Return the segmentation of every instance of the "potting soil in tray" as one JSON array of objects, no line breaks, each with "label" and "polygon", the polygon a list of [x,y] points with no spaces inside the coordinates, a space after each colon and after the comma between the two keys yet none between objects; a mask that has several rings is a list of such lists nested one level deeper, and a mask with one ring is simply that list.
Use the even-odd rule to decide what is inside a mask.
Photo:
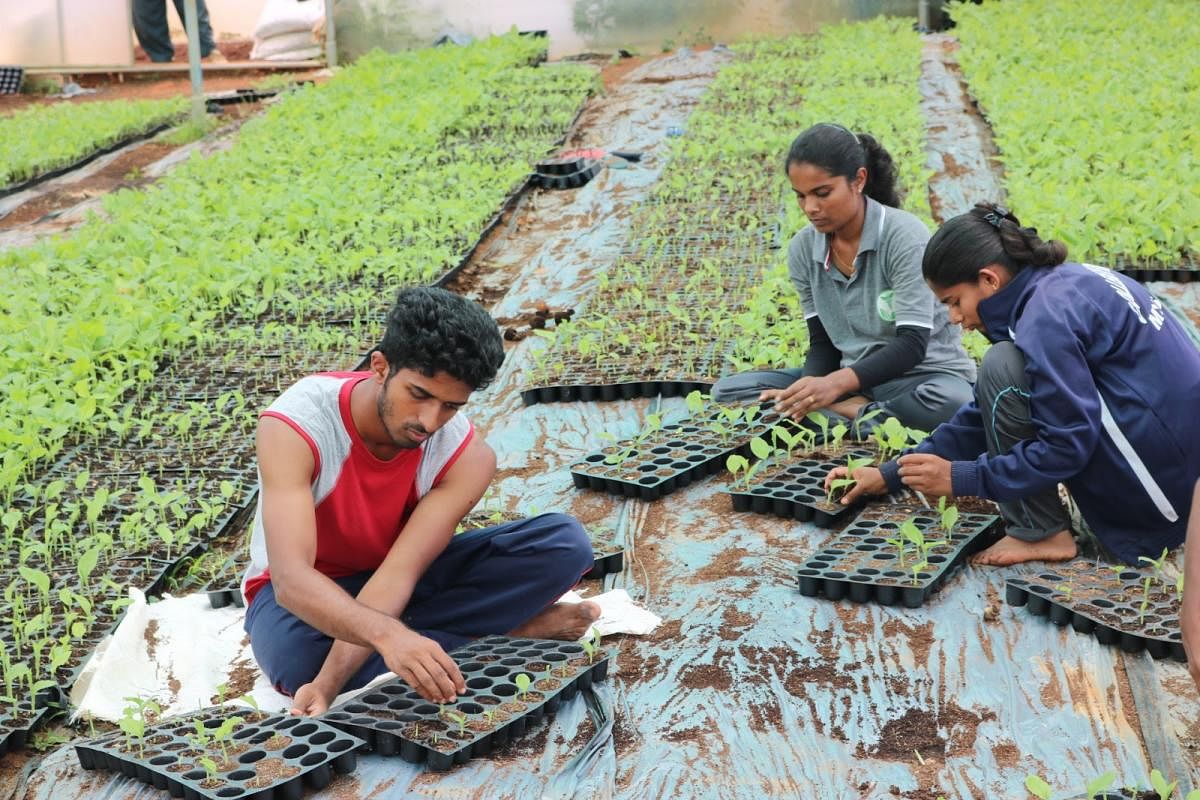
[{"label": "potting soil in tray", "polygon": [[[797,572],[799,592],[805,596],[823,595],[832,601],[848,597],[855,602],[874,602],[884,605],[900,604],[910,608],[919,607],[951,577],[969,556],[994,542],[998,535],[999,516],[963,513],[949,535],[939,525],[934,512],[921,506],[884,505],[867,508],[825,547],[810,558]],[[911,519],[928,543],[937,542],[922,555],[917,545],[905,540],[903,557],[898,542],[902,522]],[[923,565],[914,574],[913,565]]]},{"label": "potting soil in tray", "polygon": [[845,466],[847,458],[874,457],[873,452],[855,449],[847,451],[840,459],[803,458],[782,468],[767,468],[764,475],[756,476],[749,487],[739,482],[729,492],[735,510],[777,515],[806,522],[812,521],[819,527],[830,527],[859,504],[843,505],[836,499],[830,503],[824,485],[825,478],[834,467]]},{"label": "potting soil in tray", "polygon": [[588,488],[653,501],[688,485],[694,480],[724,470],[727,456],[736,451],[750,458],[749,441],[767,431],[780,420],[778,415],[772,411],[756,415],[749,424],[742,420],[729,425],[710,416],[667,425],[640,439],[628,439],[589,454],[570,467],[576,488]]},{"label": "potting soil in tray", "polygon": [[[1111,567],[1084,560],[1076,560],[1042,572],[1008,579],[1006,583],[1006,602],[1013,606],[1023,606],[1033,614],[1048,617],[1055,625],[1064,626],[1070,624],[1076,631],[1093,636],[1103,644],[1116,645],[1126,652],[1135,653],[1145,649],[1155,658],[1169,657],[1184,663],[1187,659],[1183,645],[1179,618],[1180,602],[1174,583],[1148,568]],[[1150,579],[1149,591],[1145,589],[1146,578]]]},{"label": "potting soil in tray", "polygon": [[[423,699],[399,677],[378,685],[325,713],[323,721],[366,739],[371,747],[381,755],[399,755],[407,761],[426,764],[433,770],[444,770],[480,756],[524,733],[530,725],[556,709],[562,701],[571,699],[577,691],[607,677],[607,654],[600,651],[591,659],[579,643],[493,636],[460,647],[449,654],[458,664],[468,688],[453,705],[440,707]],[[533,680],[525,690],[518,687],[517,678],[523,673]]]},{"label": "potting soil in tray", "polygon": [[[173,796],[193,798],[269,797],[279,800],[293,800],[303,794],[305,784],[317,790],[327,785],[335,772],[343,775],[354,770],[363,741],[315,719],[258,714],[237,715],[255,719],[237,726],[224,748],[210,740],[199,748],[194,723],[201,720],[209,737],[234,710],[221,708],[166,720],[147,728],[140,750],[136,742],[130,747],[121,731],[78,743],[75,747],[82,768],[115,771],[167,791]],[[218,768],[211,774],[201,765],[201,758],[211,759]]]}]

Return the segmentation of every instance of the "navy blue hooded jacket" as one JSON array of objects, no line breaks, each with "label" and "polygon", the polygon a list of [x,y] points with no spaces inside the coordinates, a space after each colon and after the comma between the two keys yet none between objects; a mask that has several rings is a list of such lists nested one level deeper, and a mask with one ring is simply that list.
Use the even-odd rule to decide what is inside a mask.
[{"label": "navy blue hooded jacket", "polygon": [[[1031,417],[1038,435],[997,456],[987,456],[982,417],[975,401],[966,405],[914,450],[933,453],[952,461],[952,489],[955,496],[979,496],[1000,501],[1020,499],[1065,484],[1098,539],[1125,563],[1135,564],[1139,555],[1158,556],[1164,546],[1172,548],[1184,542],[1193,486],[1200,475],[1200,354],[1181,326],[1142,285],[1107,268],[1068,263],[1056,267],[1023,268],[1003,289],[978,304],[979,317],[991,342],[1010,340],[1025,355]],[[881,467],[890,489],[901,488],[894,461]]]}]

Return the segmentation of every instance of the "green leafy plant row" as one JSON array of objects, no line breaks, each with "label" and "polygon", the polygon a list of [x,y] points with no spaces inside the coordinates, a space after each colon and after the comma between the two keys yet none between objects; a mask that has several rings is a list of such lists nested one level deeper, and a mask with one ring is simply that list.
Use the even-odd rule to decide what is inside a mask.
[{"label": "green leafy plant row", "polygon": [[[595,73],[583,67],[528,68],[539,46],[513,34],[460,48],[366,57],[326,85],[295,92],[263,116],[244,125],[232,150],[207,158],[195,157],[147,192],[121,192],[106,199],[103,214],[68,237],[0,255],[9,300],[0,327],[0,491],[27,475],[31,466],[57,455],[65,445],[88,435],[101,409],[114,408],[150,385],[157,363],[187,350],[198,335],[231,319],[255,321],[270,313],[288,320],[316,314],[325,298],[313,286],[365,286],[392,291],[400,284],[427,281],[455,263],[508,192],[522,181],[530,168],[593,86]],[[537,133],[492,125],[486,136],[480,132],[498,101],[511,107],[532,82],[524,73],[538,73],[543,93],[558,104]]]},{"label": "green leafy plant row", "polygon": [[[0,320],[1,364],[8,391],[0,407],[0,437],[7,443],[0,467],[0,542],[9,555],[1,604],[0,683],[6,698],[27,699],[86,655],[91,637],[116,618],[127,588],[178,556],[245,499],[253,483],[253,426],[257,411],[286,385],[311,371],[351,367],[374,341],[391,295],[400,284],[429,280],[456,261],[487,219],[565,127],[595,83],[587,68],[529,68],[537,49],[515,35],[462,49],[369,57],[324,87],[295,92],[263,118],[249,122],[228,154],[189,162],[151,191],[109,197],[104,215],[70,237],[0,256],[13,300],[12,316]],[[524,100],[542,116],[514,114]],[[69,455],[45,471],[48,457]],[[46,315],[41,328],[31,324],[36,313]]]},{"label": "green leafy plant row", "polygon": [[[1194,121],[1200,102],[1200,71],[1194,56],[1200,49],[1200,28],[1195,23],[1195,6],[1166,0],[1118,0],[1105,4],[1102,14],[1087,0],[1047,3],[1025,1],[959,5],[954,12],[962,47],[958,55],[972,92],[992,125],[1011,206],[1023,220],[1066,242],[1074,257],[1111,265],[1148,263],[1175,266],[1200,250],[1200,159],[1200,134]],[[1054,31],[1054,36],[1030,35],[1032,31]]]},{"label": "green leafy plant row", "polygon": [[100,149],[180,118],[186,109],[186,99],[177,98],[166,100],[113,101],[86,103],[65,102],[50,106],[38,106],[17,111],[0,119],[0,187],[27,180],[54,169],[72,164]]}]

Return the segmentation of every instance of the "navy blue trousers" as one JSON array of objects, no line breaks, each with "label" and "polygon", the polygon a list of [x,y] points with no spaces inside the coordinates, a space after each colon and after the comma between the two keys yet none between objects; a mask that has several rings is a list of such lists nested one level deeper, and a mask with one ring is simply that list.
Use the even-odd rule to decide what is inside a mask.
[{"label": "navy blue trousers", "polygon": [[[448,652],[480,636],[507,633],[536,615],[576,584],[594,562],[590,540],[580,523],[571,516],[553,513],[458,534],[418,581],[400,620],[413,630],[434,640]],[[246,613],[245,625],[257,663],[278,691],[290,695],[317,675],[334,641],[278,604],[270,582],[256,594]],[[360,687],[388,669],[380,655],[374,652],[343,688],[343,692]],[[365,572],[336,579],[338,585],[355,597],[373,573]]]},{"label": "navy blue trousers", "polygon": [[[170,38],[166,4],[166,0],[134,0],[132,7],[133,28],[139,42],[152,62],[170,62],[174,54],[174,48]],[[200,57],[206,57],[216,48],[207,8],[203,0],[196,0]],[[181,23],[185,18],[184,0],[173,0]]]}]

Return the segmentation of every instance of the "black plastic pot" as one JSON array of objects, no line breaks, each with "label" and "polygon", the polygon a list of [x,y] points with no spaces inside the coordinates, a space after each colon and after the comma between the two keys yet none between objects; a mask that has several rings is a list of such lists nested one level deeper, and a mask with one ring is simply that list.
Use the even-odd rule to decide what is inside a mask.
[{"label": "black plastic pot", "polygon": [[[365,742],[317,720],[275,715],[239,726],[226,746],[240,750],[231,760],[234,764],[213,774],[218,786],[206,786],[210,776],[200,767],[181,772],[168,769],[181,763],[177,749],[168,749],[174,744],[195,747],[190,740],[197,714],[162,721],[148,729],[142,741],[159,741],[154,745],[145,745],[145,755],[126,752],[123,734],[116,732],[75,744],[77,757],[84,770],[101,769],[126,775],[169,792],[174,797],[219,799],[228,797],[261,796],[280,798],[299,798],[307,785],[316,790],[328,785],[334,773],[345,774],[353,771],[357,763],[357,752]],[[286,769],[296,769],[294,774],[280,777],[265,785],[250,785],[258,776],[256,764],[278,758]],[[214,708],[200,713],[206,728],[213,729],[235,711],[228,708]],[[265,748],[277,734],[291,739],[285,746],[273,751]],[[223,753],[216,748],[205,754],[215,761],[225,764]]]},{"label": "black plastic pot", "polygon": [[598,173],[603,164],[598,160],[592,160],[580,159],[578,165],[564,163],[556,165],[555,169],[573,166],[579,167],[571,172],[554,172],[546,173],[539,170],[534,173],[537,185],[549,189],[560,189],[579,188],[591,181]]},{"label": "black plastic pot", "polygon": [[[568,642],[492,636],[471,643],[450,653],[462,672],[468,688],[455,704],[442,709],[424,699],[399,678],[377,685],[326,713],[322,720],[364,739],[380,755],[397,755],[409,762],[426,764],[431,770],[444,770],[473,758],[488,755],[497,747],[523,734],[528,728],[578,692],[607,677],[608,655],[602,652],[589,661],[581,644]],[[512,716],[506,720],[494,721],[488,710],[516,701],[525,705],[522,711],[504,711]],[[519,689],[515,678],[522,673],[533,678],[526,692],[540,694],[533,699]],[[537,685],[549,676],[560,685],[542,691]]]},{"label": "black plastic pot", "polygon": [[711,390],[712,382],[661,380],[602,384],[582,384],[566,386],[550,386],[525,389],[521,391],[522,402],[526,405],[533,405],[537,403],[586,401],[603,401],[608,402],[620,399],[634,399],[639,397],[672,396],[685,396],[695,390],[706,391]]},{"label": "black plastic pot", "polygon": [[[916,563],[915,555],[901,568],[896,550],[885,539],[896,538],[899,523],[879,522],[869,508],[797,570],[798,591],[806,597],[822,596],[837,601],[847,597],[854,602],[920,607],[959,569],[969,555],[989,545],[996,537],[998,516],[967,513],[962,515],[948,539],[929,516],[914,516],[919,528],[929,541],[944,540],[944,544],[928,552],[925,566],[914,576],[910,567]],[[907,506],[893,506],[906,511],[920,511]]]}]

